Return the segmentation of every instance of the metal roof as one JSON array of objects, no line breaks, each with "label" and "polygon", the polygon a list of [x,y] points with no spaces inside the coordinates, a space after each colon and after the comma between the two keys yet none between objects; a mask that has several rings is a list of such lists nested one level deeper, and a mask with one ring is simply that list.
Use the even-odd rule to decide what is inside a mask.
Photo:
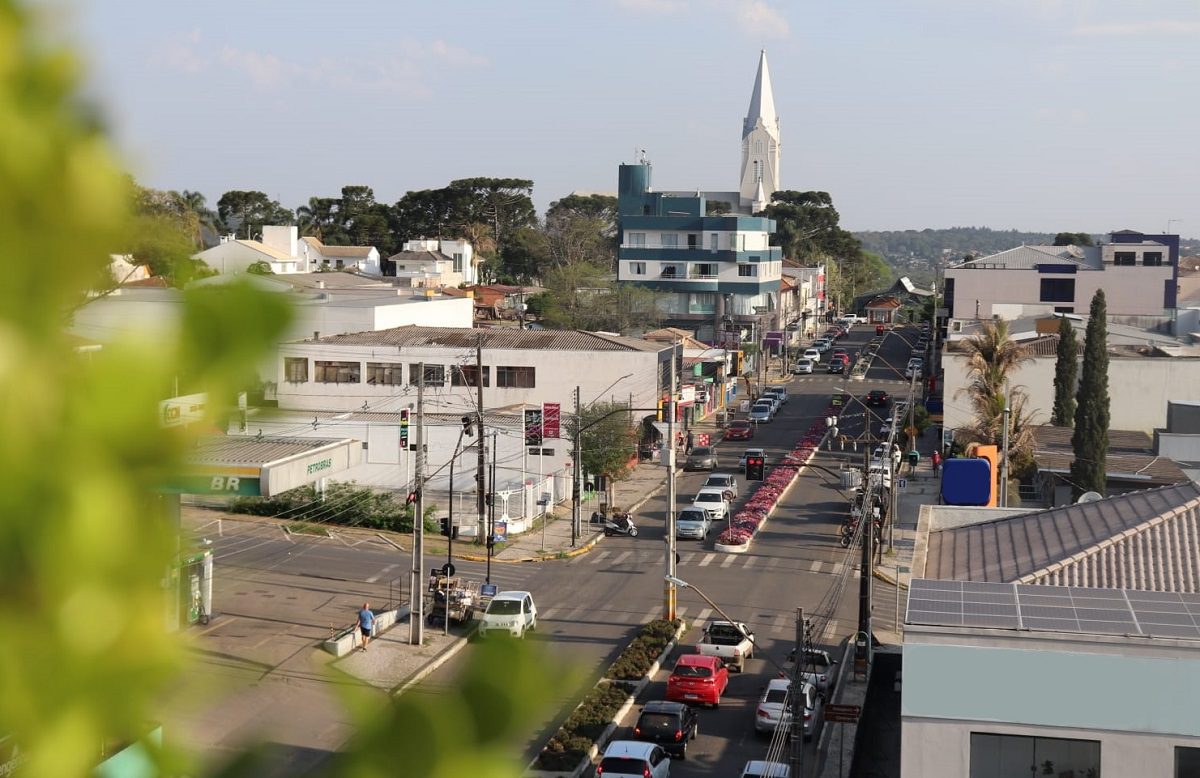
[{"label": "metal roof", "polygon": [[1102,270],[1103,265],[1100,247],[1056,246],[1046,246],[1020,246],[990,255],[979,257],[948,267],[946,271],[961,270],[992,269],[1034,269],[1041,264],[1072,264],[1084,269]]},{"label": "metal roof", "polygon": [[[492,328],[484,329],[437,327],[423,327],[412,325],[390,329],[325,336],[315,342],[324,345],[343,346],[362,346],[474,348],[478,341],[484,349],[525,349],[530,350],[656,352],[671,349],[670,345],[614,335],[574,330],[531,330],[511,328]],[[308,340],[292,342],[314,342]]]},{"label": "metal roof", "polygon": [[1200,592],[1200,488],[1190,482],[1133,492],[1093,502],[1077,504],[929,532],[924,576],[946,580],[1006,583],[1011,582],[1128,588],[1156,591]]},{"label": "metal roof", "polygon": [[185,462],[191,464],[214,465],[242,465],[259,466],[315,452],[323,448],[344,445],[348,439],[329,439],[280,437],[214,436],[197,439],[192,450],[185,455]]}]

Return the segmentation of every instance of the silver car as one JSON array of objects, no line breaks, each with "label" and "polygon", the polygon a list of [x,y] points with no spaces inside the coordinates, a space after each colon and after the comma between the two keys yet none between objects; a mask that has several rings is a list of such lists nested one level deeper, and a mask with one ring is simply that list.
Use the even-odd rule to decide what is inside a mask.
[{"label": "silver car", "polygon": [[760,400],[753,405],[748,416],[751,422],[762,423],[770,422],[773,418],[775,410],[775,404],[770,400]]},{"label": "silver car", "polygon": [[685,470],[715,470],[718,466],[718,460],[715,448],[707,446],[695,446],[691,450],[687,457],[685,464]]},{"label": "silver car", "polygon": [[[755,730],[760,733],[773,733],[778,727],[789,728],[792,722],[789,697],[790,680],[777,678],[770,681],[757,707],[755,717]],[[823,720],[823,702],[814,685],[807,682],[801,682],[803,713],[803,737],[807,742],[818,731]]]}]

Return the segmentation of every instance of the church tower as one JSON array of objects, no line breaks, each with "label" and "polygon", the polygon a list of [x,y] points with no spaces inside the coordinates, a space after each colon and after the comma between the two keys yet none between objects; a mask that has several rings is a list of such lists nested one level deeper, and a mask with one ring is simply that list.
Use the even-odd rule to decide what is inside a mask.
[{"label": "church tower", "polygon": [[752,212],[759,212],[768,204],[773,193],[779,190],[780,132],[779,120],[776,114],[765,49],[761,53],[748,112],[743,124],[740,196],[740,205]]}]

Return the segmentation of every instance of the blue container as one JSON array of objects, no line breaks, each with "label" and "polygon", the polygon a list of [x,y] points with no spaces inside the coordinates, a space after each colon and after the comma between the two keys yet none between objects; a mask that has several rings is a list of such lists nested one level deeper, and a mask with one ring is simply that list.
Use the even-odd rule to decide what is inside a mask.
[{"label": "blue container", "polygon": [[941,498],[944,505],[987,506],[991,500],[992,481],[991,466],[987,460],[975,458],[956,458],[945,460],[942,465]]}]

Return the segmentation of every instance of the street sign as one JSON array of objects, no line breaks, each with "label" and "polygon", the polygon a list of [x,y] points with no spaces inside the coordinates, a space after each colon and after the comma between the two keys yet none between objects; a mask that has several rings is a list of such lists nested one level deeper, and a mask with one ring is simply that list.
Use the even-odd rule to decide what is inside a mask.
[{"label": "street sign", "polygon": [[902,490],[906,489],[907,485],[907,479],[903,478],[897,479],[898,489]]},{"label": "street sign", "polygon": [[446,577],[452,577],[455,575],[456,569],[452,563],[448,562],[442,566],[441,571],[442,575]]},{"label": "street sign", "polygon": [[861,715],[861,706],[857,705],[833,704],[827,704],[824,711],[826,721],[830,722],[851,723],[856,723]]}]

